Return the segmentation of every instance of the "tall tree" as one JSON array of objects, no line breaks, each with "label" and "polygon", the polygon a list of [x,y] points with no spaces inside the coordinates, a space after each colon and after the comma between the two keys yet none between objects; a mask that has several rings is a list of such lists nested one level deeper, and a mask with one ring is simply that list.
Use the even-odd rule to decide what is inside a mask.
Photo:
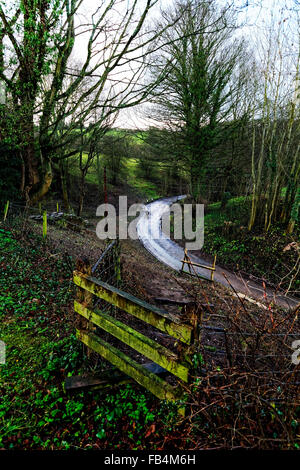
[{"label": "tall tree", "polygon": [[120,180],[123,173],[123,164],[124,158],[129,157],[129,138],[127,134],[120,131],[115,131],[115,133],[108,134],[103,137],[100,143],[101,151],[103,154],[104,165],[108,171],[108,179],[111,184],[116,185]]},{"label": "tall tree", "polygon": [[232,100],[240,88],[241,84],[239,79],[235,84],[231,79],[244,52],[244,46],[243,41],[232,37],[235,30],[234,12],[229,6],[220,11],[216,1],[186,0],[176,0],[175,9],[166,11],[164,17],[166,23],[171,21],[177,15],[181,19],[171,28],[164,33],[164,39],[168,43],[162,49],[163,53],[157,58],[152,70],[155,81],[163,69],[168,71],[166,79],[153,100],[158,107],[157,118],[174,131],[174,156],[185,160],[190,176],[191,193],[195,200],[199,199],[205,190],[201,186],[205,172],[206,164],[213,150],[233,127],[228,121],[232,116]]}]

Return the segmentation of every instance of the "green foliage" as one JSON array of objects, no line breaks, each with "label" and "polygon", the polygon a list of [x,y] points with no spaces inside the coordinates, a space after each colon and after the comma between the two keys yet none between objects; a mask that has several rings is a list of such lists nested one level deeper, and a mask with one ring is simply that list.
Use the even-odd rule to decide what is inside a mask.
[{"label": "green foliage", "polygon": [[[284,224],[274,224],[267,234],[261,228],[248,232],[246,225],[249,212],[250,199],[243,197],[229,199],[225,208],[221,209],[221,203],[210,204],[205,215],[205,231],[203,252],[213,254],[217,253],[217,262],[235,270],[241,270],[267,280],[276,285],[287,274],[292,270],[297,260],[297,250],[293,249],[284,252],[285,247],[296,240],[299,227],[295,227],[295,237],[286,234]],[[292,289],[299,290],[300,282],[296,277],[291,284]],[[284,285],[288,286],[293,273],[285,279]]]},{"label": "green foliage", "polygon": [[[0,144],[0,209],[2,213],[0,218],[2,218],[3,211],[2,210],[7,200],[14,201],[18,200],[20,197],[20,189],[19,191],[21,172],[21,166],[19,157],[17,149],[11,146],[2,142]],[[0,123],[0,135],[1,133],[1,121]]]},{"label": "green foliage", "polygon": [[147,198],[149,200],[156,199],[163,196],[163,195],[160,191],[155,183],[148,180],[144,178],[141,175],[139,171],[139,160],[131,158],[126,160],[127,180],[129,185],[140,195]]},{"label": "green foliage", "polygon": [[299,220],[299,216],[300,198],[300,185],[297,190],[294,202],[292,206],[291,215],[291,219],[294,221],[298,222]]},{"label": "green foliage", "polygon": [[41,243],[41,237],[32,237],[19,243],[13,232],[0,228],[0,279],[2,288],[0,302],[0,338],[6,345],[6,365],[0,365],[0,447],[7,449],[52,449],[99,448],[113,446],[120,448],[144,448],[147,430],[157,418],[159,411],[156,400],[147,392],[143,393],[132,386],[123,386],[120,390],[107,392],[103,395],[96,391],[81,392],[71,395],[65,393],[64,382],[66,377],[86,372],[86,359],[80,342],[75,338],[73,329],[74,317],[68,314],[73,311],[74,292],[69,265],[62,259],[56,260],[48,256],[47,247]]},{"label": "green foliage", "polygon": [[167,31],[164,39],[168,41],[171,36],[177,40],[169,43],[167,49],[163,48],[152,67],[153,75],[156,77],[167,69],[166,77],[161,88],[161,93],[156,95],[157,113],[161,118],[161,122],[167,122],[169,127],[174,130],[171,144],[174,158],[185,162],[186,168],[190,175],[190,191],[195,201],[201,196],[205,197],[205,192],[202,186],[205,175],[209,158],[214,158],[212,150],[240,126],[240,121],[229,121],[228,117],[232,111],[237,92],[237,87],[231,85],[235,70],[241,62],[244,49],[242,41],[235,38],[234,48],[231,44],[231,36],[234,29],[235,15],[231,9],[220,12],[217,2],[210,2],[177,0],[173,9],[164,15],[166,22],[174,21],[175,17],[180,17],[173,29]]}]

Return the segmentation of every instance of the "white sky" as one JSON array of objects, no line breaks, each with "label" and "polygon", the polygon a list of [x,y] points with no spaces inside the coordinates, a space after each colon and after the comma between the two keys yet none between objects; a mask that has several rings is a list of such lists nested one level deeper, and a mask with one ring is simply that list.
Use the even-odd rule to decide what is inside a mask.
[{"label": "white sky", "polygon": [[[270,22],[272,17],[275,22],[285,19],[285,29],[290,37],[293,30],[293,25],[298,11],[298,16],[300,9],[300,0],[232,0],[233,6],[239,10],[239,22],[242,26],[238,34],[243,36],[248,40],[250,47],[254,47],[255,52],[259,50],[255,47],[258,40],[264,41],[263,31]],[[121,127],[135,128],[139,127],[143,128],[150,124],[149,120],[143,118],[143,107],[140,107],[122,111],[115,125]],[[89,18],[102,1],[106,2],[108,0],[83,0],[81,11],[77,21],[84,22],[84,17]],[[86,50],[86,40],[82,37],[77,39],[73,55],[74,59],[84,61]],[[172,3],[172,0],[160,0],[157,6],[153,7],[152,15],[159,16],[159,9],[161,6],[165,7]],[[126,0],[121,0],[118,4],[120,14],[127,4]],[[142,9],[146,0],[138,0],[138,4]],[[223,6],[227,4],[228,0],[219,0],[219,5]],[[12,0],[0,1],[9,5]],[[128,0],[129,5],[133,0]]]},{"label": "white sky", "polygon": [[[300,17],[300,0],[233,0],[233,5],[238,9],[238,20],[242,27],[237,34],[245,37],[248,42],[250,47],[254,47],[254,51],[258,54],[257,58],[259,59],[259,48],[255,47],[261,42],[264,43],[266,26],[273,21],[276,25],[280,21],[285,20],[285,30],[287,35],[291,38],[291,34],[295,31],[295,24]],[[145,106],[141,106],[128,110],[124,110],[118,119],[116,125],[121,127],[136,128],[136,127],[145,128],[152,124],[157,124],[146,118],[143,110]],[[228,2],[219,0],[219,5],[223,6]],[[166,6],[165,0],[162,5]],[[299,40],[299,37],[294,40]]]}]

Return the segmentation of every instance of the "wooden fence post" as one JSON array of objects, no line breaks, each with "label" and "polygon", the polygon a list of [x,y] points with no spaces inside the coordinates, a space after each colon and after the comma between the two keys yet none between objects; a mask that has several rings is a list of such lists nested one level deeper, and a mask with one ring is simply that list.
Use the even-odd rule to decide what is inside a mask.
[{"label": "wooden fence post", "polygon": [[5,206],[4,213],[4,218],[3,220],[5,221],[7,217],[9,206],[9,201],[7,201]]},{"label": "wooden fence post", "polygon": [[107,190],[107,183],[106,170],[106,166],[104,166],[103,179],[104,179],[103,184],[104,182],[104,203],[106,204],[108,203]]},{"label": "wooden fence post", "polygon": [[190,260],[189,256],[188,255],[187,249],[185,247],[184,252],[184,260],[183,258],[182,263],[181,272],[184,272],[184,267],[186,262],[188,265],[189,273],[192,274],[191,271],[191,265],[189,264]]},{"label": "wooden fence post", "polygon": [[216,264],[216,254],[215,253],[213,264],[212,266],[213,270],[211,272],[211,281],[213,281],[214,277],[215,268]]},{"label": "wooden fence post", "polygon": [[43,213],[43,238],[46,238],[47,234],[47,213],[46,209]]},{"label": "wooden fence post", "polygon": [[118,238],[114,247],[113,246],[114,254],[114,261],[113,259],[115,272],[117,284],[118,287],[121,280],[121,271],[120,252],[120,243],[119,238]]},{"label": "wooden fence post", "polygon": [[[76,300],[84,305],[86,308],[93,309],[93,294],[86,290],[82,288],[78,287],[77,290]],[[92,276],[92,266],[87,258],[83,258],[76,261],[76,270],[88,276]],[[93,332],[95,329],[93,323],[81,317],[79,327],[80,329],[89,331]],[[91,351],[87,345],[87,356],[90,357]]]},{"label": "wooden fence post", "polygon": [[[205,269],[210,270],[211,274],[210,277],[210,281],[213,281],[216,263],[216,257],[217,255],[215,253],[213,264],[210,268],[210,266],[201,264],[191,261],[191,259],[188,255],[187,250],[186,248],[184,251],[184,257],[182,261],[181,259],[182,265],[180,272],[183,272],[188,273],[193,276],[192,270],[191,272],[191,267],[199,267]],[[197,273],[194,268],[194,274],[201,278],[209,280],[209,278],[205,277],[198,273]],[[185,271],[184,272],[184,267],[186,263],[188,266],[189,272]]]}]

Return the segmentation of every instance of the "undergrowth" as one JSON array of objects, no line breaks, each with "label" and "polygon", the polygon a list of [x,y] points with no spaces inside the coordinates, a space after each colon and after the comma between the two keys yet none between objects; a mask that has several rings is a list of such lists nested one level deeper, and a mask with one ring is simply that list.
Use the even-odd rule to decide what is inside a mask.
[{"label": "undergrowth", "polygon": [[[299,420],[300,404],[293,387],[286,380],[294,370],[289,357],[291,353],[289,343],[265,342],[268,333],[283,332],[276,327],[286,326],[292,333],[292,327],[298,325],[297,314],[287,317],[290,323],[286,323],[283,311],[253,306],[245,308],[224,296],[217,296],[208,318],[224,318],[231,322],[226,328],[229,333],[235,333],[235,342],[229,345],[230,354],[224,354],[222,360],[208,358],[208,353],[216,353],[220,346],[213,335],[209,340],[209,347],[205,347],[205,337],[194,355],[195,376],[192,384],[186,387],[186,419],[179,419],[176,405],[158,401],[151,394],[137,386],[129,385],[105,393],[92,390],[70,394],[65,391],[64,384],[67,377],[96,371],[86,357],[82,346],[74,335],[74,313],[73,309],[74,289],[72,281],[72,261],[53,252],[50,243],[28,232],[3,226],[0,230],[0,277],[2,286],[0,304],[0,340],[6,344],[6,364],[0,364],[0,449],[138,449],[160,450],[220,448],[274,448],[299,449]],[[278,364],[281,374],[261,379],[254,353],[265,354],[267,347],[278,355],[287,350],[288,358]],[[201,305],[211,305],[204,288],[196,289],[201,322],[204,318]],[[247,360],[249,354],[251,362],[233,361],[241,356]],[[272,367],[266,355],[265,367]],[[247,331],[249,339],[244,337]]]},{"label": "undergrowth", "polygon": [[130,385],[104,395],[96,391],[81,392],[71,395],[64,390],[64,382],[67,376],[78,375],[87,371],[87,361],[81,345],[74,335],[74,327],[72,271],[68,262],[53,255],[49,247],[40,238],[29,235],[22,237],[6,229],[0,228],[0,274],[2,287],[0,302],[0,340],[6,344],[6,364],[0,365],[0,448],[11,449],[130,448],[145,448],[150,437],[155,432],[154,419],[158,420],[159,411],[156,400],[146,392],[142,393],[135,387]]},{"label": "undergrowth", "polygon": [[208,208],[205,215],[205,231],[203,251],[209,254],[217,254],[217,263],[225,265],[229,268],[259,277],[276,286],[280,284],[281,288],[295,294],[300,291],[299,266],[300,249],[299,244],[299,230],[297,226],[293,235],[286,234],[283,226],[275,223],[267,233],[258,227],[248,233],[247,224],[250,208],[250,201],[244,197],[230,199],[225,208],[221,208],[220,203],[211,204]]}]

